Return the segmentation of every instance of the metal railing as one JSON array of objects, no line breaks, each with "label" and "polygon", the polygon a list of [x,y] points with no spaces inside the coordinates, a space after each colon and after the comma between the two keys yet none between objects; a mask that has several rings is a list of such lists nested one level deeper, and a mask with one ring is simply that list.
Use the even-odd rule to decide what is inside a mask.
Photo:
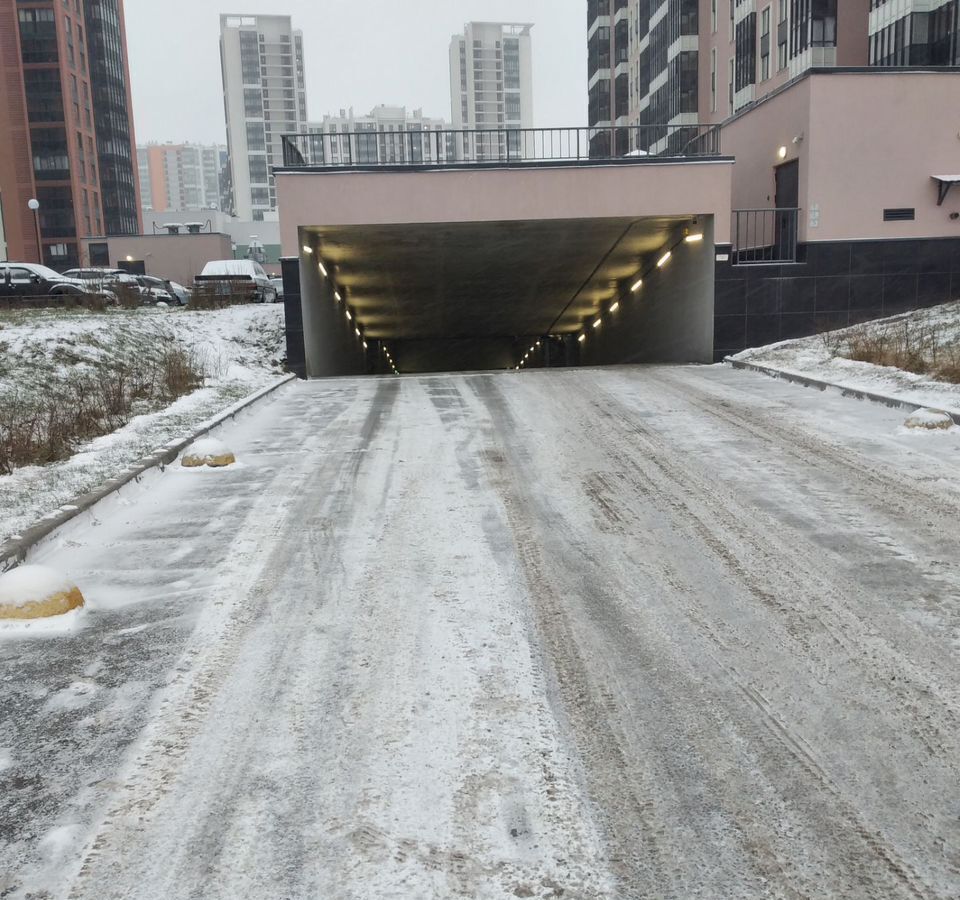
[{"label": "metal railing", "polygon": [[797,262],[799,216],[800,210],[796,208],[767,208],[763,209],[742,209],[733,211],[732,252],[733,265],[752,265]]},{"label": "metal railing", "polygon": [[283,167],[332,169],[407,166],[425,167],[488,166],[606,161],[637,161],[652,157],[707,157],[720,155],[720,130],[717,126],[687,125],[648,125],[607,128],[486,129],[470,130],[371,131],[344,133],[291,134],[282,136]]}]

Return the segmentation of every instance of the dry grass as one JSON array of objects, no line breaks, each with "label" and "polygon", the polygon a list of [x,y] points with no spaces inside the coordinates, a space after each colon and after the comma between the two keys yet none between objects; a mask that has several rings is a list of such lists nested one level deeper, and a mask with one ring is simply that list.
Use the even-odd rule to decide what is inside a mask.
[{"label": "dry grass", "polygon": [[885,324],[871,323],[823,335],[824,343],[833,355],[881,366],[887,366],[953,383],[960,383],[960,346],[955,329],[946,328],[943,323],[926,318],[907,318]]},{"label": "dry grass", "polygon": [[190,300],[190,309],[195,310],[203,310],[218,309],[234,305],[252,302],[249,289],[238,287],[230,289],[228,293],[223,292],[224,284],[209,283],[205,284],[201,283],[195,286]]},{"label": "dry grass", "polygon": [[128,422],[133,415],[162,407],[202,385],[207,375],[205,360],[193,349],[171,341],[158,354],[147,354],[134,361],[124,357],[106,358],[94,366],[76,366],[68,378],[60,379],[45,392],[14,391],[0,395],[0,474],[8,474],[18,467],[44,464],[67,458],[84,442],[114,431]]}]

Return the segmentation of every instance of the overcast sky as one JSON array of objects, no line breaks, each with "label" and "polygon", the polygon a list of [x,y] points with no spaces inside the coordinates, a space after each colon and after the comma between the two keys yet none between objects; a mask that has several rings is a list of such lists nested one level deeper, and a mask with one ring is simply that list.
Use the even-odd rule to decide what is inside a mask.
[{"label": "overcast sky", "polygon": [[423,108],[425,114],[450,120],[448,52],[450,37],[468,21],[533,22],[534,116],[536,126],[585,125],[587,101],[586,74],[586,0],[250,0],[241,4],[221,0],[126,0],[125,5],[137,142],[158,141],[226,142],[218,45],[220,13],[271,13],[292,15],[294,27],[303,30],[306,60],[308,115],[312,121],[352,105],[358,115],[381,103]]}]

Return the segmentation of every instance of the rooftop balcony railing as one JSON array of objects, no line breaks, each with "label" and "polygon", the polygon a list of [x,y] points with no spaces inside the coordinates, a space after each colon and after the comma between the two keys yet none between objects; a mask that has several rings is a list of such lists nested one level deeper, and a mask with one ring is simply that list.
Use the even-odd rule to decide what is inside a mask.
[{"label": "rooftop balcony railing", "polygon": [[721,152],[720,128],[714,126],[688,124],[614,127],[524,129],[512,128],[461,130],[366,131],[346,133],[291,134],[282,136],[283,168],[350,169],[401,167],[511,166],[553,164],[590,164],[600,162],[639,162],[651,157],[698,158],[719,156]]}]

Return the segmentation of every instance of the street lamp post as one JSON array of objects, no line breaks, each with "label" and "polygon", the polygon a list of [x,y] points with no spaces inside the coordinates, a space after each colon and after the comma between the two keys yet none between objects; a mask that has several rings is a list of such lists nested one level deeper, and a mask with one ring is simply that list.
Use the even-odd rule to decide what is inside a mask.
[{"label": "street lamp post", "polygon": [[30,199],[28,202],[28,208],[33,211],[34,216],[38,253],[38,263],[42,265],[44,261],[42,253],[42,245],[38,211],[40,207],[40,202],[36,199]]}]

